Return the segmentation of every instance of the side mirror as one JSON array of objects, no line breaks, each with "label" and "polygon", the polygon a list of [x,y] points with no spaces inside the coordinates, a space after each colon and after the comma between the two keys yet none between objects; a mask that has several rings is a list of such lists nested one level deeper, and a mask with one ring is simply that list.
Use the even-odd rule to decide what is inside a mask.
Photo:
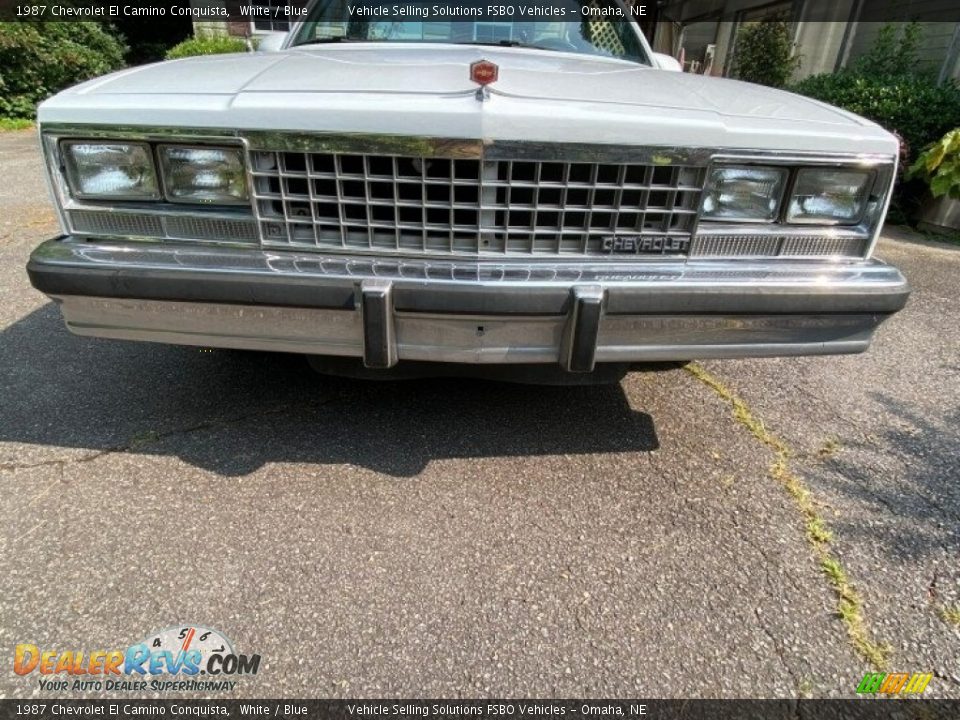
[{"label": "side mirror", "polygon": [[287,33],[271,33],[260,38],[259,42],[256,49],[259,52],[276,52],[280,50],[287,38]]},{"label": "side mirror", "polygon": [[679,61],[669,55],[661,53],[653,53],[653,58],[657,67],[663,70],[681,72],[683,68]]}]

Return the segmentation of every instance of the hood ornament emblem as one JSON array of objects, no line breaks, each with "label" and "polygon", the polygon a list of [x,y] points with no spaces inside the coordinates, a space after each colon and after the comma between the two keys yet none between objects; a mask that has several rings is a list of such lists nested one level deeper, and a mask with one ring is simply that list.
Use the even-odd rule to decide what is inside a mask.
[{"label": "hood ornament emblem", "polygon": [[487,60],[483,59],[470,63],[470,80],[480,86],[477,90],[476,95],[476,99],[481,102],[489,98],[489,92],[487,86],[497,81],[499,76],[499,65]]}]

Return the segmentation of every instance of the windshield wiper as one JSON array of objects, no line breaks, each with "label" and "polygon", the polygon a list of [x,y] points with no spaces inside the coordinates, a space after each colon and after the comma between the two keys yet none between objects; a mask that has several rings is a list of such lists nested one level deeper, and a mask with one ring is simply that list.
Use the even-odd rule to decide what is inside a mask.
[{"label": "windshield wiper", "polygon": [[[490,46],[499,47],[518,47],[542,50],[550,50],[551,48],[530,44],[515,40],[501,40],[497,41],[459,41],[451,44],[460,45]],[[333,37],[315,38],[298,43],[291,47],[298,47],[308,45],[320,44],[377,42],[384,43],[390,40],[375,40],[364,38],[356,38],[344,36],[331,36]]]},{"label": "windshield wiper", "polygon": [[338,43],[343,42],[373,42],[368,40],[359,38],[353,38],[345,36],[331,36],[333,37],[317,38],[310,39],[299,43],[291,47],[298,47],[306,45]]},{"label": "windshield wiper", "polygon": [[495,41],[459,41],[452,44],[459,45],[470,45],[483,46],[506,47],[519,47],[543,50],[550,50],[548,48],[515,40],[504,40]]}]

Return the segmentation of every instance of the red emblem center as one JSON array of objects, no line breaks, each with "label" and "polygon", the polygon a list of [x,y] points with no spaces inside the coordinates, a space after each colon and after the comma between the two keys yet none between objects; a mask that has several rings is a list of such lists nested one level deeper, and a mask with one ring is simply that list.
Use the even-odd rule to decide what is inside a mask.
[{"label": "red emblem center", "polygon": [[470,68],[470,79],[474,82],[482,86],[490,84],[497,81],[499,68],[495,63],[485,60],[482,60],[471,63]]}]

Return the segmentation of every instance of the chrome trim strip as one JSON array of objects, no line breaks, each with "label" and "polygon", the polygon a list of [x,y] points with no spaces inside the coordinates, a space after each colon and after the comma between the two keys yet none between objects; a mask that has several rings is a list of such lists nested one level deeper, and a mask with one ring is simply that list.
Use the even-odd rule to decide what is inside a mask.
[{"label": "chrome trim strip", "polygon": [[444,157],[469,159],[560,160],[571,162],[605,162],[671,164],[722,159],[768,161],[774,158],[780,163],[816,164],[849,163],[874,165],[892,162],[893,156],[863,153],[824,153],[808,151],[777,151],[731,148],[667,146],[624,146],[601,143],[560,143],[490,139],[446,138],[380,134],[229,129],[223,128],[179,128],[148,126],[82,125],[63,123],[44,123],[41,129],[43,134],[77,135],[81,137],[163,141],[179,138],[190,142],[205,139],[216,142],[230,139],[247,141],[251,150],[315,152],[344,152],[397,154],[414,157]]},{"label": "chrome trim strip", "polygon": [[[882,227],[887,215],[892,198],[893,191],[896,181],[899,164],[899,155],[894,155],[892,164],[885,169],[886,175],[881,172],[876,182],[881,185],[881,189],[884,193],[883,199],[875,210],[872,218],[874,225],[870,241],[864,257],[871,258],[879,240]],[[885,188],[882,186],[885,181]]]},{"label": "chrome trim strip", "polygon": [[151,141],[162,141],[178,138],[196,140],[205,138],[218,141],[228,139],[236,139],[241,136],[239,130],[222,128],[203,128],[133,125],[85,124],[54,122],[45,122],[40,125],[40,132],[45,135],[52,134],[66,137],[72,135],[82,138],[92,138],[99,139],[106,138]]},{"label": "chrome trim strip", "polygon": [[275,131],[239,131],[249,144],[251,151],[322,153],[342,153],[398,155],[408,157],[428,157],[463,159],[482,159],[490,143],[477,139],[446,138],[358,133],[311,133]]},{"label": "chrome trim strip", "polygon": [[45,177],[49,195],[55,209],[62,230],[68,234],[71,230],[65,211],[65,205],[64,186],[66,182],[65,176],[59,165],[59,154],[58,141],[56,136],[45,135],[43,127],[38,125],[37,129],[39,145],[45,169]]},{"label": "chrome trim strip", "polygon": [[719,162],[741,162],[752,163],[772,162],[788,165],[797,164],[822,166],[837,165],[849,165],[853,164],[865,167],[872,167],[877,165],[891,162],[892,157],[880,154],[852,153],[832,153],[785,151],[768,151],[746,150],[742,151],[727,149],[717,151],[712,160]]},{"label": "chrome trim strip", "polygon": [[71,237],[48,240],[34,251],[32,258],[45,264],[94,269],[166,269],[221,274],[324,279],[329,278],[359,279],[369,277],[418,282],[426,281],[464,285],[482,284],[509,285],[589,283],[653,283],[667,288],[686,281],[716,287],[731,284],[761,285],[782,284],[827,288],[833,283],[859,282],[872,286],[882,279],[898,287],[903,281],[897,269],[878,261],[809,259],[805,260],[691,260],[683,264],[667,260],[640,264],[629,262],[610,263],[556,260],[550,263],[351,257],[325,253],[218,247],[182,242],[124,242],[120,240],[86,240]]}]

